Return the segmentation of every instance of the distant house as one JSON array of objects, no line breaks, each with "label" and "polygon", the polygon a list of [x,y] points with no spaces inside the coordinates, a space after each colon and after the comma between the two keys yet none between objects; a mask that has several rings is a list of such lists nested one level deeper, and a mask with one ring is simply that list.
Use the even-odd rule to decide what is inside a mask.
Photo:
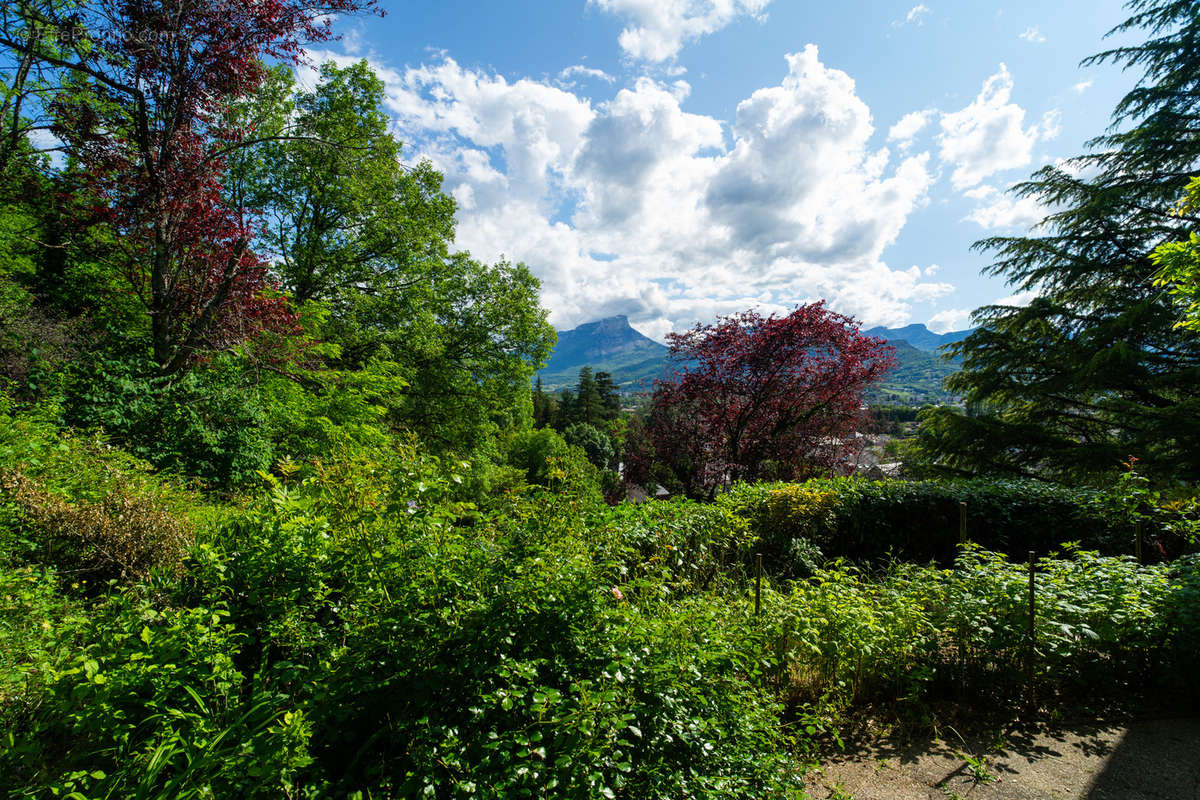
[{"label": "distant house", "polygon": [[653,495],[653,499],[662,500],[672,497],[671,491],[660,484],[655,484],[652,495],[643,487],[635,485],[628,486],[626,490],[626,497],[627,501],[635,504],[643,503],[649,500]]}]

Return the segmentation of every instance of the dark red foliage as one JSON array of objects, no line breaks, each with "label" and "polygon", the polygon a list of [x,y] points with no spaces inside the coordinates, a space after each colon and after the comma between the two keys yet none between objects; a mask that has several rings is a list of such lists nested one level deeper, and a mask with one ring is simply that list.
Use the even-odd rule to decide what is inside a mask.
[{"label": "dark red foliage", "polygon": [[658,461],[667,464],[689,494],[703,496],[732,481],[771,478],[791,479],[830,469],[839,452],[841,440],[853,435],[863,416],[864,390],[895,366],[894,351],[884,340],[861,335],[857,321],[828,310],[822,302],[799,307],[785,317],[765,317],[752,310],[718,319],[714,324],[667,336],[674,362],[681,365],[671,380],[656,383],[648,429]]},{"label": "dark red foliage", "polygon": [[226,114],[230,101],[253,94],[265,77],[264,59],[295,64],[306,44],[331,38],[330,15],[374,7],[374,0],[99,0],[76,8],[70,18],[55,21],[63,51],[38,55],[61,73],[69,89],[58,92],[52,103],[56,132],[103,205],[106,220],[123,247],[126,272],[148,313],[154,357],[164,373],[178,372],[205,350],[234,346],[265,330],[286,332],[296,324],[283,299],[267,296],[267,266],[252,250],[254,214],[230,204],[221,189],[228,153],[252,139],[254,132],[231,125]]}]

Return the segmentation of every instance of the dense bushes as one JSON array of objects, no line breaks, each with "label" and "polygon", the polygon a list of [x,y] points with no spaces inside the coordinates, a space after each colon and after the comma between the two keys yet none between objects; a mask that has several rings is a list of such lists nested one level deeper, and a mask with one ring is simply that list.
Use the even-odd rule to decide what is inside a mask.
[{"label": "dense bushes", "polygon": [[726,506],[679,499],[669,501],[618,505],[594,520],[590,535],[594,547],[603,548],[620,561],[623,577],[654,580],[658,589],[676,596],[714,590],[739,590],[743,585],[745,570],[754,536],[745,521]]},{"label": "dense bushes", "polygon": [[0,470],[0,500],[11,500],[25,534],[25,542],[35,550],[37,559],[68,573],[77,580],[105,582],[110,579],[128,579],[146,577],[154,568],[177,568],[191,542],[191,533],[185,519],[176,516],[153,496],[136,492],[123,481],[109,490],[100,502],[69,503],[21,473]]},{"label": "dense bushes", "polygon": [[252,384],[235,358],[221,357],[205,368],[170,378],[156,377],[152,365],[138,361],[99,360],[78,373],[66,394],[64,413],[67,422],[87,427],[98,426],[129,452],[165,470],[184,475],[199,476],[217,487],[245,486],[259,470],[270,468],[274,452],[266,430],[268,408],[262,392]]},{"label": "dense bushes", "polygon": [[[372,450],[344,440],[324,458],[280,465],[263,490],[237,506],[214,507],[95,439],[59,435],[51,422],[0,410],[0,453],[11,484],[0,511],[0,793],[6,796],[253,797],[457,797],[706,798],[798,797],[800,761],[848,703],[883,700],[921,717],[939,697],[958,696],[1002,706],[1024,695],[1028,621],[1025,566],[973,546],[961,552],[954,569],[898,563],[882,567],[823,560],[819,551],[857,510],[846,498],[933,498],[933,485],[893,493],[852,482],[741,488],[714,504],[680,500],[611,507],[602,502],[581,451],[533,432],[514,438],[512,451],[550,487],[511,482],[485,506],[476,505],[470,463],[436,459],[406,439]],[[1077,700],[1143,686],[1185,695],[1199,652],[1200,562],[1194,556],[1155,566],[1073,551],[1038,562],[1037,649],[1031,677],[1043,701]],[[150,554],[171,556],[138,568],[94,573],[121,579],[84,585],[60,549],[89,527],[145,532]],[[761,616],[753,613],[751,554],[772,548],[806,578],[765,581]]]},{"label": "dense bushes", "polygon": [[[503,514],[486,515],[456,496],[464,481],[454,468],[403,446],[375,454],[354,452],[304,468],[241,510],[211,515],[179,577],[156,571],[146,580],[92,598],[61,587],[89,607],[85,618],[49,622],[68,647],[5,652],[0,663],[9,686],[42,662],[44,678],[12,689],[0,753],[0,794],[17,797],[76,792],[81,796],[410,797],[799,797],[798,776],[775,701],[763,687],[764,642],[745,633],[753,625],[745,601],[715,603],[702,586],[715,585],[746,533],[724,509],[694,504],[611,511],[592,491],[524,489],[513,493]],[[1,616],[27,628],[36,610],[9,609]],[[47,609],[48,598],[37,594],[24,603]]]},{"label": "dense bushes", "polygon": [[[811,481],[801,485],[783,484],[740,485],[721,500],[749,520],[774,571],[795,574],[813,563],[812,547],[826,556],[875,561],[890,557],[950,564],[960,541],[960,514],[965,508],[967,540],[1000,552],[1022,557],[1032,549],[1041,555],[1061,548],[1061,544],[1072,541],[1107,554],[1134,553],[1136,532],[1127,509],[1114,509],[1112,499],[1097,490],[1067,488],[1039,482],[985,480],[901,482],[843,478]],[[1147,558],[1158,559],[1178,553],[1187,545],[1183,537],[1171,527],[1172,515],[1145,510],[1143,534]]]},{"label": "dense bushes", "polygon": [[13,414],[0,395],[0,564],[20,565],[30,563],[53,567],[67,582],[102,584],[110,578],[130,580],[146,577],[154,568],[177,568],[190,547],[196,521],[206,513],[217,513],[216,508],[202,501],[201,496],[168,479],[152,473],[147,465],[108,445],[103,439],[60,432],[51,420],[54,408],[39,414]]},{"label": "dense bushes", "polygon": [[1200,644],[1196,623],[1200,584],[1200,558],[1190,555],[1172,564],[1139,566],[1132,561],[1078,550],[1062,558],[1042,558],[1036,564],[1035,650],[1029,659],[1028,567],[970,545],[963,548],[952,570],[898,563],[872,575],[840,562],[816,570],[810,578],[768,594],[765,607],[769,637],[777,649],[776,679],[794,702],[811,702],[833,693],[845,701],[879,699],[910,703],[953,694],[1000,704],[1026,700],[1034,694],[1045,703],[1060,695],[1074,703],[1110,699],[1116,692],[1137,696],[1159,688],[1177,704],[1199,698],[1191,678]]}]

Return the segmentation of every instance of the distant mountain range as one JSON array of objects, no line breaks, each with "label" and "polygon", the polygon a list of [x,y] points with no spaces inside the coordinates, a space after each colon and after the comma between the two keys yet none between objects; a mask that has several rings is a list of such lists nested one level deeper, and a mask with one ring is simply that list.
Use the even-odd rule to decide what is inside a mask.
[{"label": "distant mountain range", "polygon": [[[596,371],[608,371],[623,392],[649,391],[655,379],[660,378],[665,372],[668,348],[633,329],[624,314],[580,325],[576,329],[558,332],[558,342],[546,367],[537,374],[547,392],[575,386],[580,368],[589,365]],[[941,380],[958,369],[954,363],[941,360],[935,351],[943,345],[960,341],[970,334],[970,330],[936,334],[921,323],[893,329],[877,327],[863,332],[867,335],[884,338],[896,348],[899,367],[871,392],[872,398],[878,402],[921,402],[946,399]]]},{"label": "distant mountain range", "polygon": [[877,327],[864,331],[865,335],[884,338],[894,345],[897,341],[904,341],[919,350],[933,352],[943,345],[954,343],[963,340],[972,333],[974,329],[949,332],[942,334],[933,333],[923,324],[914,324],[899,328],[891,328]]},{"label": "distant mountain range", "polygon": [[668,348],[633,329],[624,314],[584,324],[572,330],[558,332],[558,341],[546,367],[537,374],[547,391],[575,387],[580,367],[591,366],[594,370],[610,372],[614,381],[624,392],[649,391],[654,380],[662,376],[665,369]]},{"label": "distant mountain range", "polygon": [[944,379],[958,370],[958,362],[943,360],[937,352],[938,348],[965,339],[974,329],[935,334],[922,324],[914,324],[899,328],[876,327],[863,332],[868,335],[886,339],[896,350],[898,367],[867,393],[871,401],[881,403],[914,404],[945,401],[952,398],[943,387]]}]

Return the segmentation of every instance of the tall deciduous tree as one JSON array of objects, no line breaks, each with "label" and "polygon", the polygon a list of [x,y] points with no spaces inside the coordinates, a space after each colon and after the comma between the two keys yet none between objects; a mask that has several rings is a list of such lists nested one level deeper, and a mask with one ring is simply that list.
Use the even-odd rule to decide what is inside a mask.
[{"label": "tall deciduous tree", "polygon": [[229,192],[262,209],[265,224],[258,241],[271,254],[274,273],[297,304],[316,303],[328,311],[317,335],[336,349],[328,365],[343,370],[360,370],[378,361],[394,364],[408,388],[387,402],[392,422],[416,430],[431,446],[469,453],[528,405],[531,373],[544,361],[555,336],[538,301],[538,282],[523,265],[503,262],[489,266],[453,249],[455,202],[442,188],[442,176],[428,163],[402,164],[402,146],[390,132],[382,83],[363,62],[343,67],[323,65],[315,88],[297,93],[288,73],[277,71],[257,97],[237,108],[236,117],[271,134],[261,147],[242,151],[229,176]]},{"label": "tall deciduous tree", "polygon": [[1172,213],[1190,178],[1200,165],[1200,18],[1194,3],[1177,0],[1134,0],[1127,4],[1133,15],[1114,32],[1145,31],[1145,43],[1105,51],[1084,63],[1114,62],[1143,72],[1140,81],[1115,109],[1112,132],[1091,142],[1092,152],[1062,166],[1047,166],[1013,191],[1043,203],[1050,212],[1033,236],[989,238],[975,245],[996,256],[989,271],[1038,296],[1028,307],[992,306],[975,312],[980,329],[951,350],[963,360],[962,370],[947,385],[987,413],[969,417],[942,407],[924,416],[922,446],[937,465],[961,472],[993,472],[1079,479],[1116,469],[1132,453],[1150,470],[1189,479],[1200,478],[1200,337],[1175,325],[1179,312],[1170,296],[1154,285],[1152,251],[1162,243],[1181,240],[1197,222],[1194,212]]},{"label": "tall deciduous tree", "polygon": [[245,198],[244,204],[262,210],[265,223],[259,242],[274,259],[273,269],[298,305],[314,299],[331,303],[337,311],[348,311],[365,294],[399,293],[419,282],[427,273],[444,267],[454,236],[454,199],[442,191],[442,177],[427,160],[411,165],[402,164],[402,146],[391,133],[389,119],[383,109],[384,86],[365,61],[343,67],[323,63],[314,90],[297,92],[290,71],[276,69],[262,92],[239,108],[239,120],[273,136],[260,147],[240,153],[233,174],[233,193]]},{"label": "tall deciduous tree", "polygon": [[372,6],[374,0],[254,0],[96,0],[69,7],[47,2],[6,3],[0,42],[18,60],[51,73],[57,89],[41,98],[71,159],[83,172],[100,202],[98,209],[124,245],[124,269],[146,312],[153,359],[164,374],[178,373],[203,350],[242,342],[262,328],[286,326],[289,320],[281,299],[265,297],[266,263],[252,250],[253,220],[246,209],[229,202],[221,186],[228,156],[254,137],[253,131],[228,124],[227,105],[257,90],[266,74],[263,59],[296,63],[305,44],[330,39],[330,15]]},{"label": "tall deciduous tree", "polygon": [[835,440],[852,434],[863,415],[863,394],[868,387],[895,366],[893,350],[884,340],[861,335],[858,323],[817,303],[800,306],[783,318],[747,311],[668,337],[672,360],[681,365],[673,380],[657,382],[648,427],[657,458],[668,465],[689,495],[710,494],[725,482],[758,479],[770,470],[774,477],[793,478],[831,466],[839,448]]}]

